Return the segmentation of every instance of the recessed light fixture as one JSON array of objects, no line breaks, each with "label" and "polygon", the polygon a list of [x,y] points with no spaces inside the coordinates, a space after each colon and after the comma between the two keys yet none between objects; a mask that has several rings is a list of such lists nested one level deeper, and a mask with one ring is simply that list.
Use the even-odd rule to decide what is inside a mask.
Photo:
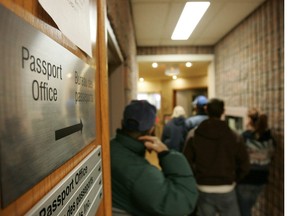
[{"label": "recessed light fixture", "polygon": [[158,63],[154,62],[153,64],[152,62],[152,67],[155,68],[159,67],[158,66]]},{"label": "recessed light fixture", "polygon": [[187,67],[191,67],[192,65],[192,63],[190,62],[186,62],[185,66]]},{"label": "recessed light fixture", "polygon": [[177,76],[180,72],[179,68],[176,66],[168,66],[165,71],[165,75],[170,76],[175,76],[173,75]]},{"label": "recessed light fixture", "polygon": [[187,40],[190,36],[200,20],[210,5],[210,2],[187,2],[181,14],[173,33],[171,37],[172,40]]}]

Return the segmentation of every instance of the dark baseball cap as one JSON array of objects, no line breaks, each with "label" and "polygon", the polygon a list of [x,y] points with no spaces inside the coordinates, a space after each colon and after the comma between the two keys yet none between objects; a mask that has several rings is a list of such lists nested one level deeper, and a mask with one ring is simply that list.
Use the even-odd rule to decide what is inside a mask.
[{"label": "dark baseball cap", "polygon": [[138,131],[142,132],[148,130],[153,127],[155,123],[156,115],[156,107],[148,102],[147,100],[132,100],[129,105],[126,106],[124,111],[123,118],[123,128],[124,128],[131,131]]}]

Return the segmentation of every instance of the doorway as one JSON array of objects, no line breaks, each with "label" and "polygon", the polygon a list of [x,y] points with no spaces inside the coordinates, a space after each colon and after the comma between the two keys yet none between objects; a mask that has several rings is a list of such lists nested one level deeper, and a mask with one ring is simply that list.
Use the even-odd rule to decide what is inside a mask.
[{"label": "doorway", "polygon": [[187,117],[191,116],[195,114],[193,108],[192,102],[194,101],[197,96],[202,95],[206,96],[207,98],[208,92],[207,86],[203,88],[196,88],[181,90],[173,90],[173,107],[179,105],[183,107],[186,113]]}]

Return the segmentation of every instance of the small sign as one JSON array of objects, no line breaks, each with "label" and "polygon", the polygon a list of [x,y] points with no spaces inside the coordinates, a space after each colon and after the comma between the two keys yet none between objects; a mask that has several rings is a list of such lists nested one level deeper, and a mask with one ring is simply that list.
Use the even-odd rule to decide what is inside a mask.
[{"label": "small sign", "polygon": [[96,149],[75,168],[58,184],[29,211],[25,216],[52,216],[57,215],[62,216],[83,215],[87,215],[91,211],[96,213],[98,207],[103,195],[102,188],[101,152],[101,148],[99,145]]},{"label": "small sign", "polygon": [[8,10],[0,4],[0,71],[1,75],[0,84],[0,99],[1,103],[0,110],[0,174],[1,204],[2,208],[6,206],[60,166],[94,140],[96,136],[95,79],[95,70],[76,56],[47,36]]}]

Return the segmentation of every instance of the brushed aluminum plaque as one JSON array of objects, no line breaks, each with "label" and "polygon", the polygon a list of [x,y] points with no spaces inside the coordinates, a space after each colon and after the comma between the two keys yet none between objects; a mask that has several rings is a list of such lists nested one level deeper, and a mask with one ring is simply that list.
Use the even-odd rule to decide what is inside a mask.
[{"label": "brushed aluminum plaque", "polygon": [[[102,189],[102,172],[101,168],[102,164],[101,155],[101,147],[99,146],[92,152],[76,167],[59,183],[44,197],[28,212],[27,212],[25,216],[48,216],[59,215],[64,216],[80,215],[75,213],[80,212],[84,212],[86,213],[81,215],[86,215],[87,213],[93,205],[93,201],[96,196],[97,192]],[[95,207],[92,208],[95,210]]]},{"label": "brushed aluminum plaque", "polygon": [[76,154],[84,147],[95,139],[96,135],[95,114],[95,70],[72,53],[1,5],[0,6],[0,71],[1,75],[0,82],[0,157],[1,165],[0,169],[1,207],[6,206]]},{"label": "brushed aluminum plaque", "polygon": [[102,185],[98,192],[96,196],[92,202],[92,204],[87,215],[88,216],[95,216],[103,196],[103,187]]}]

